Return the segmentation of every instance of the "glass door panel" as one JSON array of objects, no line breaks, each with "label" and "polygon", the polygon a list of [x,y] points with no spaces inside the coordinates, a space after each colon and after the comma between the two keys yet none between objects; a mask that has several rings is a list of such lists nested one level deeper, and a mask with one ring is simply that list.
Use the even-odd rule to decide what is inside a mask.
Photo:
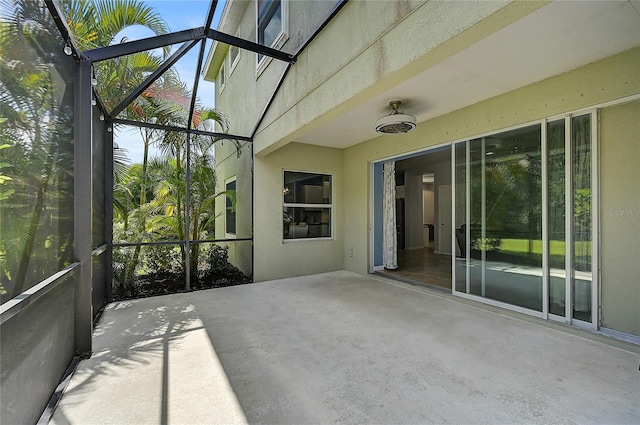
[{"label": "glass door panel", "polygon": [[[549,314],[587,322],[592,322],[592,268],[593,246],[592,179],[592,125],[591,114],[546,123],[546,152],[542,152],[542,127],[538,124],[455,144],[454,151],[455,199],[455,229],[456,251],[454,288],[456,292],[465,293],[540,312],[547,302]],[[547,198],[543,204],[542,160],[546,162],[547,175],[545,179]],[[543,271],[543,241],[547,241],[548,265]],[[543,239],[543,207],[546,203],[547,233]],[[548,277],[548,297],[543,299],[543,275]]]},{"label": "glass door panel", "polygon": [[573,277],[572,281],[573,307],[573,318],[584,321],[591,322],[592,316],[591,300],[592,274],[592,191],[591,183],[592,179],[591,168],[592,159],[591,144],[591,125],[590,114],[571,118],[572,151],[573,213]]},{"label": "glass door panel", "polygon": [[549,276],[549,313],[565,317],[566,311],[566,247],[565,214],[566,209],[565,200],[566,191],[565,186],[565,120],[561,119],[547,124],[547,159],[548,181],[547,185],[548,201],[548,212],[549,266],[548,270]]},{"label": "glass door panel", "polygon": [[[539,124],[456,145],[456,238],[463,240],[466,252],[456,260],[456,290],[537,311],[542,311],[542,223],[541,128]],[[466,229],[466,202],[465,193],[469,198],[469,227]],[[469,153],[465,148],[468,143]]]},{"label": "glass door panel", "polygon": [[467,275],[466,277],[468,247],[466,231],[467,213],[466,205],[467,199],[467,160],[466,155],[468,142],[462,142],[455,145],[455,210],[454,230],[456,243],[454,248],[455,254],[455,291],[467,293]]}]

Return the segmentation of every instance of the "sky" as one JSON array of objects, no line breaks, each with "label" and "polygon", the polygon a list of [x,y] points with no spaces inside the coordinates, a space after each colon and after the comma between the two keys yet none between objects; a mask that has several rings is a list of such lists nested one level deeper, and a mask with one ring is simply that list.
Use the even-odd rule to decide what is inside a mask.
[{"label": "sky", "polygon": [[[210,6],[210,0],[145,0],[144,3],[154,8],[166,22],[171,32],[179,31],[203,26]],[[115,132],[115,142],[122,148],[127,149],[127,155],[130,159],[131,163],[142,162],[143,146],[139,128],[126,127]],[[191,85],[194,81],[200,44],[198,44],[177,62],[174,66],[183,81]],[[215,107],[215,87],[214,83],[206,81],[199,76],[200,80],[197,95],[202,106],[209,107]],[[153,32],[143,26],[132,26],[122,31],[116,38],[115,42],[120,42],[123,37],[128,41],[155,36]],[[224,5],[224,0],[219,0],[211,27],[216,30]],[[213,41],[208,39],[205,50],[205,61]],[[172,53],[181,45],[172,46]],[[152,146],[150,157],[154,156],[155,152]]]}]

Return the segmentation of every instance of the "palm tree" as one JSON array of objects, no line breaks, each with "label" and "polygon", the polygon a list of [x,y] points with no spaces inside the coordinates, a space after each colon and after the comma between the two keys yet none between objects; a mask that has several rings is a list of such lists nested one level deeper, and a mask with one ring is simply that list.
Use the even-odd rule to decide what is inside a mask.
[{"label": "palm tree", "polygon": [[[0,218],[1,222],[0,252],[2,268],[1,283],[12,297],[22,292],[27,286],[48,276],[65,265],[71,258],[71,229],[68,225],[72,219],[69,202],[72,180],[67,172],[73,152],[70,130],[72,119],[72,83],[73,69],[66,58],[53,54],[64,43],[45,5],[38,1],[3,1],[0,5],[0,106],[2,126],[0,130],[0,145],[4,146],[0,153],[5,185],[9,193],[3,202]],[[54,216],[58,223],[51,222]]]},{"label": "palm tree", "polygon": [[[81,50],[89,50],[127,41],[126,37],[121,36],[122,31],[131,26],[138,25],[146,27],[156,35],[161,35],[169,32],[168,26],[158,13],[151,7],[138,0],[72,0],[63,3],[63,10],[75,42]],[[98,63],[94,66],[97,79],[97,90],[108,109],[115,107],[129,92],[140,84],[148,73],[153,72],[162,62],[162,58],[150,52],[142,52]],[[165,57],[169,52],[169,46],[164,49]]]}]

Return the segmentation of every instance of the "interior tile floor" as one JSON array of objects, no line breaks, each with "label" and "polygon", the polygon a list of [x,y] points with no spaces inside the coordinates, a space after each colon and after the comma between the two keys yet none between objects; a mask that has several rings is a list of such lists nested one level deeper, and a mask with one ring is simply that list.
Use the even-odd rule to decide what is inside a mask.
[{"label": "interior tile floor", "polygon": [[451,291],[451,256],[435,254],[433,247],[426,247],[422,249],[404,250],[398,250],[398,269],[394,270],[384,270],[378,273],[391,278],[431,285],[446,289]]}]

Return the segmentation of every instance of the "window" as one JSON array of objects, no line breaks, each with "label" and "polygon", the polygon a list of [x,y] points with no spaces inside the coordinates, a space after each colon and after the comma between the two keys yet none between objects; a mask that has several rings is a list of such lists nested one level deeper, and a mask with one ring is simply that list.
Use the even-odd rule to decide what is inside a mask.
[{"label": "window", "polygon": [[[287,37],[287,4],[286,0],[258,0],[257,5],[257,42],[263,45],[276,48],[280,47]],[[258,67],[261,63],[265,63],[263,56],[258,54],[257,59]]]},{"label": "window", "polygon": [[230,70],[230,74],[232,73],[236,66],[239,61],[240,55],[240,49],[236,46],[230,46],[229,53]]},{"label": "window", "polygon": [[225,183],[225,190],[231,194],[231,196],[226,196],[225,201],[225,233],[230,236],[236,236],[236,202],[234,202],[236,198],[236,178],[234,177]]},{"label": "window", "polygon": [[226,83],[226,75],[225,62],[223,62],[220,69],[219,74],[219,84],[220,90],[221,92],[224,88]]},{"label": "window", "polygon": [[332,234],[332,175],[292,171],[284,171],[283,206],[283,239],[331,238]]}]

